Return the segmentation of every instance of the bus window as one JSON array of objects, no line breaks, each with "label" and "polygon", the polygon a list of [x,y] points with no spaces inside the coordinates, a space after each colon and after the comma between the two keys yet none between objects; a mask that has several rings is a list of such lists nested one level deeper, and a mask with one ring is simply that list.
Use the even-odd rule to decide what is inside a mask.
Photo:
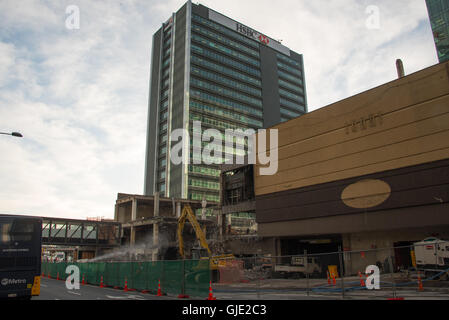
[{"label": "bus window", "polygon": [[35,224],[33,221],[21,220],[17,220],[10,224],[7,233],[8,231],[9,236],[4,238],[10,238],[7,240],[12,241],[32,241],[33,237],[34,230]]},{"label": "bus window", "polygon": [[33,237],[34,229],[34,223],[27,221],[16,221],[13,225],[11,229],[11,240],[14,241],[32,241]]},{"label": "bus window", "polygon": [[11,223],[2,223],[4,224],[0,224],[0,243],[2,244],[11,242],[10,241],[10,233]]}]

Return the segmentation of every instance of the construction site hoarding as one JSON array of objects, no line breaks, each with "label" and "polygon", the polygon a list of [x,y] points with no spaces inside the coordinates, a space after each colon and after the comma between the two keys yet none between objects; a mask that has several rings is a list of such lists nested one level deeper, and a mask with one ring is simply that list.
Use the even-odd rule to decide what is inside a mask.
[{"label": "construction site hoarding", "polygon": [[161,261],[139,262],[98,262],[76,263],[58,263],[42,262],[42,276],[55,279],[66,280],[69,275],[66,271],[68,266],[74,265],[78,267],[80,271],[79,275],[81,284],[101,285],[112,288],[145,291],[156,294],[158,289],[159,283],[163,293],[171,295],[177,295],[181,294],[193,297],[203,298],[208,296],[210,281],[210,272],[208,260],[181,260],[177,261]]}]

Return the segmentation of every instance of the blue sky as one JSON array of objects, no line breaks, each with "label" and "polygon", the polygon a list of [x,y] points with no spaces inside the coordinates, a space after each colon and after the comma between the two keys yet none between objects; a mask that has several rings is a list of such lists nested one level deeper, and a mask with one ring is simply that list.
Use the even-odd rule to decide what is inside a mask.
[{"label": "blue sky", "polygon": [[[103,216],[113,218],[115,200],[118,192],[142,194],[143,186],[149,73],[152,35],[185,1],[125,0],[71,1],[1,0],[0,5],[0,131],[21,131],[24,139],[0,136],[0,213],[80,218]],[[395,79],[396,75],[395,60],[400,57],[404,62],[406,74],[412,73],[437,63],[437,58],[424,0],[317,0],[311,1],[291,0],[267,1],[208,0],[201,3],[264,33],[296,51],[304,54],[309,107],[311,111]],[[80,30],[66,29],[66,7],[74,4],[80,9]],[[368,5],[379,8],[379,28],[370,29],[365,25],[370,16],[365,12]]]}]

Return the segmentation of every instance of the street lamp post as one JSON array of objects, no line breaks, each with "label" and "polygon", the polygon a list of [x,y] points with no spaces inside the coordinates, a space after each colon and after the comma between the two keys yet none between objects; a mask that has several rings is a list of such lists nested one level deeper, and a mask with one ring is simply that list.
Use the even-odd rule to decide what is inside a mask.
[{"label": "street lamp post", "polygon": [[6,135],[10,135],[15,137],[19,137],[22,138],[23,136],[21,133],[17,132],[8,133],[0,132],[0,134]]}]

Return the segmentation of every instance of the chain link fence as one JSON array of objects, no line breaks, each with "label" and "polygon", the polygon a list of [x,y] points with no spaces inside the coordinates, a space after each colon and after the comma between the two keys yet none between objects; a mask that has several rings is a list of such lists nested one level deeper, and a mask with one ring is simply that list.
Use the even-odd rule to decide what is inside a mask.
[{"label": "chain link fence", "polygon": [[272,256],[257,256],[241,258],[221,262],[218,267],[219,279],[214,285],[214,290],[219,298],[230,299],[300,299],[308,296],[320,298],[343,299],[371,299],[434,298],[449,299],[449,242],[439,241],[440,242],[427,241],[410,246],[353,251],[341,251],[329,253],[293,255],[276,257]]}]

